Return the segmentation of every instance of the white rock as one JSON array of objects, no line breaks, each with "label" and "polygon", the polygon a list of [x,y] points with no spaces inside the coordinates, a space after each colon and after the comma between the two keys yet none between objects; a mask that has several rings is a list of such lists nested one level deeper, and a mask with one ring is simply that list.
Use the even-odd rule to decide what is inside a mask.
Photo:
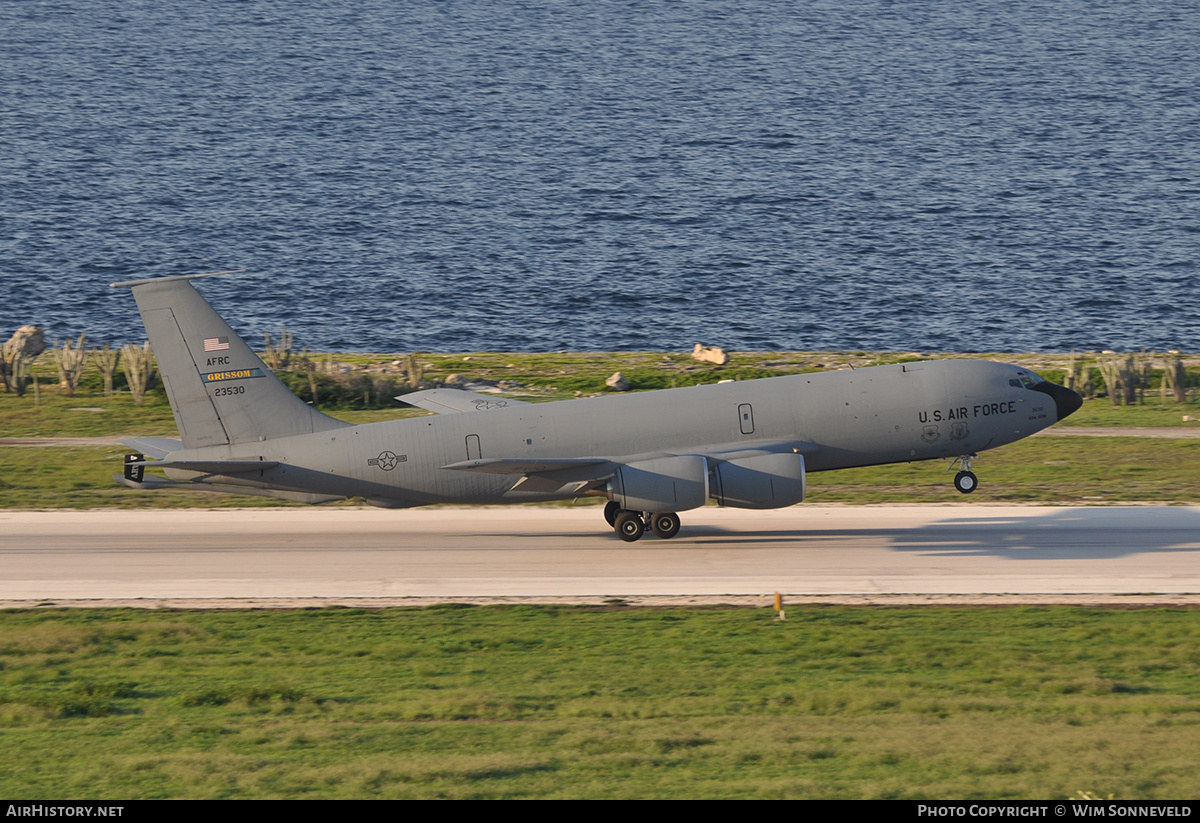
[{"label": "white rock", "polygon": [[716,365],[725,365],[728,361],[728,355],[719,347],[706,347],[696,342],[692,354],[693,359],[704,362],[710,362]]}]

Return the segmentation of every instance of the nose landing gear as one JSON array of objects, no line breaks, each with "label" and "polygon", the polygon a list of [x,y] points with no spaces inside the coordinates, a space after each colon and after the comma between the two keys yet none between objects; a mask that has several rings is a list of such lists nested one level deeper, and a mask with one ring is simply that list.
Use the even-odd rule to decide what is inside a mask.
[{"label": "nose landing gear", "polygon": [[955,488],[961,493],[970,495],[978,486],[978,478],[970,469],[972,461],[977,458],[977,454],[957,456],[947,469],[947,472],[957,464],[961,466],[961,470],[956,475],[954,479]]}]

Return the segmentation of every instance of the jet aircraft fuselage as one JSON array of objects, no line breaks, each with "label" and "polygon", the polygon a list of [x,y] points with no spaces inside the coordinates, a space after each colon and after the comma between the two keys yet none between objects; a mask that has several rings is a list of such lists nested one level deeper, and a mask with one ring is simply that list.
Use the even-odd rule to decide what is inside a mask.
[{"label": "jet aircraft fuselage", "polygon": [[[957,458],[963,463],[955,484],[964,493],[976,488],[969,461],[978,453],[1034,434],[1073,412],[1082,401],[1075,392],[1047,382],[1023,367],[981,360],[927,361],[545,403],[531,403],[450,389],[419,392],[399,398],[441,414],[353,426],[318,413],[291,394],[197,293],[187,278],[162,278],[122,284],[132,286],[154,347],[182,440],[140,439],[129,443],[149,455],[131,455],[122,482],[138,488],[188,487],[320,502],[359,496],[378,506],[402,507],[441,503],[511,503],[598,495],[610,499],[605,515],[625,540],[637,539],[646,527],[667,538],[679,530],[677,512],[703,505],[707,499],[742,508],[773,508],[803,501],[807,473],[878,464]],[[161,466],[171,481],[144,474],[145,466]]]}]

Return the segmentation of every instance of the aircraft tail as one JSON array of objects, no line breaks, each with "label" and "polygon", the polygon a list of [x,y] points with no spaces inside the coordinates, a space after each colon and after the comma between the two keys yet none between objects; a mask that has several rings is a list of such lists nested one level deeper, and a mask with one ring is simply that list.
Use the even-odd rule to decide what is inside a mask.
[{"label": "aircraft tail", "polygon": [[185,448],[238,444],[343,427],[349,425],[319,412],[295,396],[216,312],[189,281],[209,274],[148,279],[114,283],[113,287],[130,287],[137,302]]}]

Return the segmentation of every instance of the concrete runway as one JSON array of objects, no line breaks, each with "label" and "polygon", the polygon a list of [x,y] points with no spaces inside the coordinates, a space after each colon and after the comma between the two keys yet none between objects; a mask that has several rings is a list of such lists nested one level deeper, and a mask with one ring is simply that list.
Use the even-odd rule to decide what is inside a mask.
[{"label": "concrete runway", "polygon": [[782,591],[790,602],[1027,602],[1200,603],[1200,507],[802,506],[767,512],[709,508],[682,514],[684,527],[675,539],[623,543],[604,525],[599,507],[440,508],[399,511],[313,508],[305,509],[0,512],[0,606],[121,604],[153,606],[278,606],[341,603],[369,605],[446,601],[535,600],[545,602],[722,602],[763,604],[763,596]]}]

